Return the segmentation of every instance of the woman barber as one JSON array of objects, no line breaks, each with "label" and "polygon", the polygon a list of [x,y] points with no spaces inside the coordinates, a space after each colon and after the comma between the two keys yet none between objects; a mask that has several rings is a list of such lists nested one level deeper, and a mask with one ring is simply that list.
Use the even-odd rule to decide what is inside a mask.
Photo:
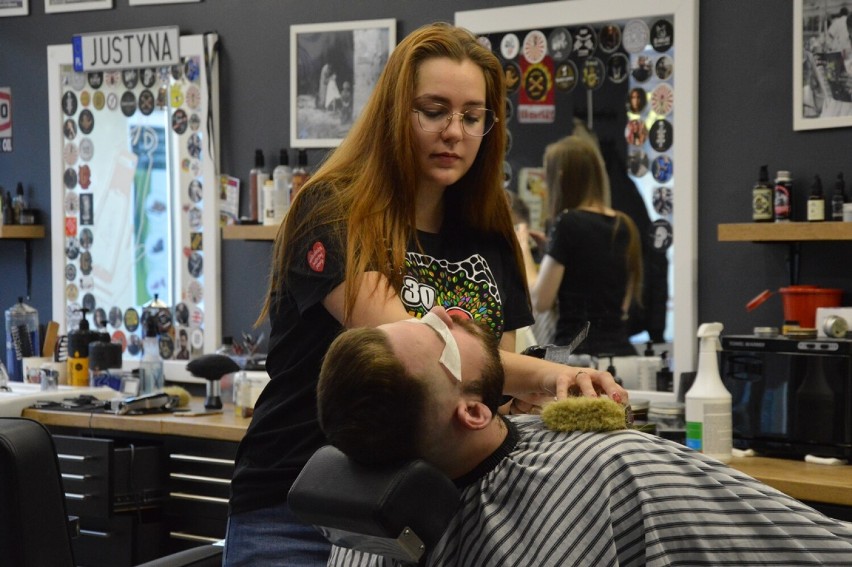
[{"label": "woman barber", "polygon": [[[588,337],[576,351],[597,356],[604,353],[620,356],[637,355],[629,339],[627,316],[631,303],[641,299],[642,267],[641,242],[634,222],[625,213],[611,209],[609,183],[603,159],[597,146],[590,135],[570,135],[546,147],[544,158],[545,175],[551,202],[551,214],[554,219],[547,250],[531,288],[532,305],[536,312],[550,310],[558,300],[559,313],[556,326],[555,344],[563,344],[571,339],[578,328],[586,321],[592,322]],[[588,273],[596,273],[596,278],[587,278]]]},{"label": "woman barber", "polygon": [[514,330],[531,322],[521,258],[501,180],[506,134],[501,122],[505,107],[502,69],[495,56],[478,44],[470,32],[445,24],[432,24],[414,31],[393,50],[371,97],[346,138],[301,190],[275,240],[268,296],[261,317],[269,316],[272,327],[267,367],[271,380],[256,404],[251,424],[239,448],[232,489],[224,565],[257,565],[281,562],[291,565],[325,565],[331,547],[313,527],[302,524],[287,509],[287,491],[309,456],[325,442],[317,421],[316,385],[322,358],[334,337],[347,327],[370,326],[420,316],[438,304],[457,316],[476,319],[500,339],[507,378],[506,393],[534,404],[566,395],[570,388],[594,396],[597,391],[626,402],[626,392],[606,373],[554,364],[514,353]]}]

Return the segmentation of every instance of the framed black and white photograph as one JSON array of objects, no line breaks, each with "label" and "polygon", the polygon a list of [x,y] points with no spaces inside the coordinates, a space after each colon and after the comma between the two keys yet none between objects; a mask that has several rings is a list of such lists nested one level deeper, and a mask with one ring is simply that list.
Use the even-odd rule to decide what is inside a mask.
[{"label": "framed black and white photograph", "polygon": [[111,9],[113,6],[113,0],[45,0],[45,13],[54,13]]},{"label": "framed black and white photograph", "polygon": [[29,11],[29,0],[0,0],[0,17],[28,15]]},{"label": "framed black and white photograph", "polygon": [[291,146],[299,148],[337,147],[362,110],[374,87],[396,42],[396,19],[383,19],[317,24],[293,25],[290,29],[290,86]]},{"label": "framed black and white photograph", "polygon": [[852,37],[852,5],[846,0],[794,0],[794,41],[793,96],[794,130],[803,130],[852,126]]}]

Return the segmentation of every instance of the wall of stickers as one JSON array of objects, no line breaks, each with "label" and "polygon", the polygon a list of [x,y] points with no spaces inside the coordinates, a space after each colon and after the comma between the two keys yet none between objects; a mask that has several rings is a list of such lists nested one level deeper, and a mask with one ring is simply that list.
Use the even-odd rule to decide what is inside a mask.
[{"label": "wall of stickers", "polygon": [[216,216],[216,113],[215,58],[210,55],[216,36],[189,36],[180,39],[180,62],[167,66],[77,72],[71,63],[70,46],[50,46],[52,203],[65,214],[53,216],[54,318],[64,323],[64,332],[76,329],[85,311],[92,329],[108,332],[114,342],[122,343],[126,360],[139,359],[147,316],[156,316],[161,357],[166,360],[186,360],[214,349],[220,343],[218,220]]}]

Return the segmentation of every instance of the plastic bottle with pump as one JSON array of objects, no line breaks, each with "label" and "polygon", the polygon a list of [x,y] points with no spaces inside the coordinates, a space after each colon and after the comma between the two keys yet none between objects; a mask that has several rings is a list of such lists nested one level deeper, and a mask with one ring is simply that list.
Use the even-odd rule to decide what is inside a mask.
[{"label": "plastic bottle with pump", "polygon": [[657,391],[664,392],[673,392],[674,388],[674,378],[673,373],[670,367],[670,363],[668,357],[668,351],[663,351],[660,356],[660,367],[656,374],[656,381]]},{"label": "plastic bottle with pump", "polygon": [[162,390],[164,384],[163,369],[163,363],[159,353],[158,334],[159,330],[155,314],[149,313],[145,326],[145,336],[143,340],[143,354],[140,363],[141,384],[140,393],[145,394],[153,393]]},{"label": "plastic bottle with pump", "polygon": [[102,339],[101,333],[91,330],[86,315],[89,310],[81,307],[82,317],[78,329],[68,333],[68,357],[67,361],[68,383],[72,386],[84,387],[89,386],[90,381],[89,368],[89,344]]},{"label": "plastic bottle with pump", "polygon": [[647,341],[643,356],[637,357],[636,364],[638,379],[638,387],[640,390],[651,391],[655,390],[656,380],[656,373],[659,369],[660,361],[653,349],[653,342]]},{"label": "plastic bottle with pump", "polygon": [[279,224],[284,218],[289,209],[291,188],[293,177],[293,171],[289,164],[289,154],[288,149],[284,148],[280,150],[279,165],[275,167],[272,174],[274,187],[273,193],[275,224]]},{"label": "plastic bottle with pump", "polygon": [[298,157],[297,166],[293,171],[292,177],[291,192],[290,198],[292,203],[296,196],[310,176],[307,165],[307,151],[301,148],[298,152]]},{"label": "plastic bottle with pump", "polygon": [[691,448],[723,462],[728,462],[732,456],[732,396],[723,384],[719,371],[717,354],[721,347],[719,337],[723,328],[722,323],[714,322],[700,325],[697,334],[700,341],[697,375],[693,384],[685,396],[686,445]]}]

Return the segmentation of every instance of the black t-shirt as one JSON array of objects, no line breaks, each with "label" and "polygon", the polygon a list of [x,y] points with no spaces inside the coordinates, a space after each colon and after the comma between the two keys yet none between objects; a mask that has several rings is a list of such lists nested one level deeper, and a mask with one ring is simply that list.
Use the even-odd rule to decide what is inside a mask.
[{"label": "black t-shirt", "polygon": [[[296,248],[295,261],[270,315],[272,325],[267,370],[271,378],[257,402],[251,423],[238,451],[235,474],[231,486],[230,512],[235,513],[271,506],[286,500],[287,492],[306,461],[325,441],[317,420],[316,385],[322,358],[331,342],[344,328],[323,306],[321,301],[344,280],[345,254],[333,232],[341,228],[327,226],[307,233],[292,244]],[[417,233],[424,252],[407,252],[406,273],[399,295],[409,313],[419,318],[435,305],[442,305],[450,311],[461,310],[482,323],[499,337],[506,330],[513,330],[531,324],[532,319],[522,281],[509,245],[500,236],[482,237],[471,234],[437,234]]]},{"label": "black t-shirt", "polygon": [[629,231],[624,222],[618,222],[617,217],[581,210],[565,210],[558,216],[551,233],[547,254],[564,266],[565,270],[558,292],[559,314],[556,331],[556,344],[565,344],[585,321],[592,321],[588,337],[575,352],[597,355],[605,352],[620,355],[636,354],[635,348],[630,344],[626,324],[622,319],[622,303],[626,292],[628,279],[626,260]]}]

